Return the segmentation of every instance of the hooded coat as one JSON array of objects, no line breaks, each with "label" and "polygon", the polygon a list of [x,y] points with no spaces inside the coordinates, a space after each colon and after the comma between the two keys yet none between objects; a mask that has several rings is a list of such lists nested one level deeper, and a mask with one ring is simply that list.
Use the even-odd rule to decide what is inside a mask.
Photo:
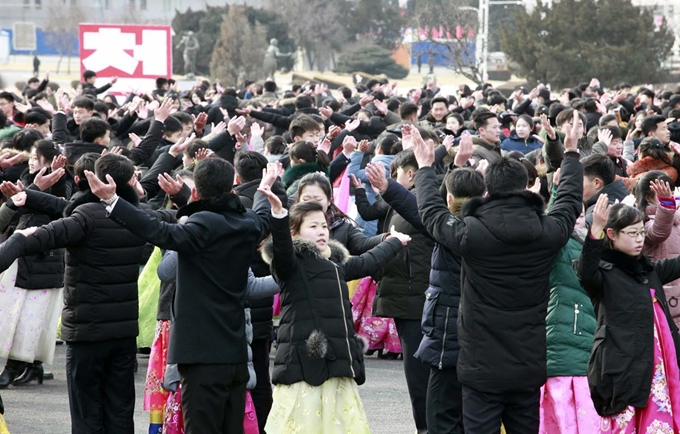
[{"label": "hooded coat", "polygon": [[360,385],[365,382],[365,369],[363,359],[364,343],[355,335],[350,301],[346,282],[373,274],[383,267],[398,254],[403,245],[395,238],[391,238],[363,255],[350,257],[348,251],[339,243],[329,239],[330,256],[326,260],[313,242],[291,237],[288,217],[271,219],[272,238],[265,243],[262,249],[263,260],[271,265],[273,275],[281,289],[281,318],[278,333],[278,342],[272,378],[273,384],[292,384],[304,381],[313,386],[319,386],[331,377],[351,377]]}]

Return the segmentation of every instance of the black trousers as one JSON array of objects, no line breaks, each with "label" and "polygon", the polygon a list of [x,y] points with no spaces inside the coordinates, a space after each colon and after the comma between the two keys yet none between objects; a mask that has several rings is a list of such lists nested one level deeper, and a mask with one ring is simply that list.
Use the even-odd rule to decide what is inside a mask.
[{"label": "black trousers", "polygon": [[72,429],[72,434],[134,434],[134,423],[133,419],[135,402],[134,367],[136,356],[136,337],[100,342],[67,342],[66,370]]},{"label": "black trousers", "polygon": [[464,425],[466,434],[498,434],[502,421],[507,434],[537,434],[539,430],[539,409],[540,389],[514,393],[499,393],[481,392],[463,385],[462,393],[463,397],[463,409]]},{"label": "black trousers", "polygon": [[395,323],[401,343],[404,361],[404,370],[416,428],[420,431],[427,429],[426,405],[427,387],[430,373],[429,366],[414,357],[414,355],[422,339],[421,320],[408,320],[395,318]]},{"label": "black trousers", "polygon": [[254,339],[251,344],[252,354],[252,359],[257,379],[257,383],[255,388],[251,390],[251,394],[257,415],[260,434],[265,434],[264,428],[273,403],[271,379],[270,378],[270,361],[271,339]]},{"label": "black trousers", "polygon": [[225,364],[179,364],[178,369],[181,377],[182,397],[182,407],[184,419],[185,434],[242,434],[245,409],[245,401],[246,385],[249,378],[247,363],[235,365]]},{"label": "black trousers", "polygon": [[436,367],[431,367],[427,391],[427,401],[426,405],[428,434],[464,434],[462,415],[462,385],[458,382],[456,366],[449,368],[439,369]]}]

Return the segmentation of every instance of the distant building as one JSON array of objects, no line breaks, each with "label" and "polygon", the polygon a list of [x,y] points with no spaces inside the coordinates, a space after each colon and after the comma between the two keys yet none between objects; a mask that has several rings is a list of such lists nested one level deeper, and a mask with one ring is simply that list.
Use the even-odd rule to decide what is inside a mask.
[{"label": "distant building", "polygon": [[633,4],[637,5],[649,10],[653,13],[655,21],[655,25],[660,25],[664,19],[675,34],[675,43],[670,58],[667,59],[666,66],[676,71],[680,71],[680,0],[632,0]]},{"label": "distant building", "polygon": [[200,10],[208,6],[222,6],[226,4],[237,4],[250,6],[258,8],[264,6],[266,0],[0,0],[0,28],[11,29],[14,22],[26,21],[35,23],[37,28],[45,28],[48,22],[50,9],[56,7],[62,8],[79,7],[84,11],[88,22],[96,23],[137,24],[170,24],[177,10],[184,12],[190,7],[194,10]]}]

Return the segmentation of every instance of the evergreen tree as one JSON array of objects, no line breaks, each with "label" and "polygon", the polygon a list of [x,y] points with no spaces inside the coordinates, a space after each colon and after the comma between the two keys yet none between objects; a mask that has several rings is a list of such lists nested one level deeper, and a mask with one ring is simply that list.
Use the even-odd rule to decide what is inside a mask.
[{"label": "evergreen tree", "polygon": [[372,75],[384,74],[388,77],[394,79],[404,79],[410,71],[398,65],[390,56],[392,51],[375,45],[357,45],[351,50],[344,53],[339,57],[335,71],[341,73],[352,73],[363,72]]},{"label": "evergreen tree", "polygon": [[669,54],[674,42],[674,36],[665,23],[656,29],[653,17],[649,11],[633,5],[630,0],[560,0],[554,2],[551,8],[539,1],[538,6],[530,13],[522,9],[515,14],[514,29],[506,28],[501,32],[501,47],[510,59],[519,65],[519,74],[531,82],[549,83],[558,87],[573,85],[597,76],[611,84],[623,81],[634,83],[646,83],[658,81],[664,74],[661,64]]}]

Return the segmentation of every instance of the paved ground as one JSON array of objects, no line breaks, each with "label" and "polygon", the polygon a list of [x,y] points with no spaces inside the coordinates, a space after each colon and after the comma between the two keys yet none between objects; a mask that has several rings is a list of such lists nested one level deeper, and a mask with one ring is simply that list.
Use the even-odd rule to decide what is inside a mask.
[{"label": "paved ground", "polygon": [[[69,409],[65,377],[65,346],[57,346],[55,363],[52,369],[55,374],[55,380],[45,382],[41,387],[35,383],[27,387],[9,389],[0,391],[6,408],[5,415],[11,434],[70,434],[70,424]],[[412,434],[415,430],[412,419],[410,405],[401,361],[388,361],[369,357],[366,364],[367,370],[367,382],[359,389],[372,431],[375,434]],[[135,434],[144,434],[148,432],[148,415],[142,409],[142,395],[147,362],[146,356],[139,356],[139,371],[136,377],[137,396],[135,418]],[[0,364],[4,366],[4,359]]]}]

